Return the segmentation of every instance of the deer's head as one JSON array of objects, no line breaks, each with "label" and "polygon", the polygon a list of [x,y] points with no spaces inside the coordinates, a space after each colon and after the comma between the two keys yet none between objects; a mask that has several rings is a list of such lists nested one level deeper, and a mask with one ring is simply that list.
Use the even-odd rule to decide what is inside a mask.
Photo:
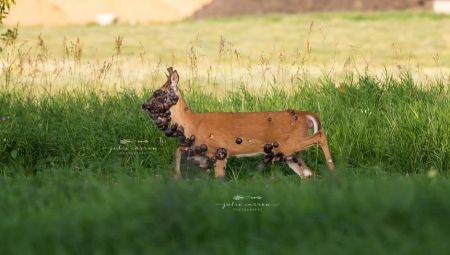
[{"label": "deer's head", "polygon": [[167,80],[162,87],[156,90],[153,94],[142,106],[142,110],[148,113],[149,117],[154,120],[157,126],[162,130],[168,130],[171,119],[171,115],[170,108],[178,103],[179,97],[176,92],[177,90],[177,85],[179,80],[179,76],[176,70],[169,66],[168,71]]}]

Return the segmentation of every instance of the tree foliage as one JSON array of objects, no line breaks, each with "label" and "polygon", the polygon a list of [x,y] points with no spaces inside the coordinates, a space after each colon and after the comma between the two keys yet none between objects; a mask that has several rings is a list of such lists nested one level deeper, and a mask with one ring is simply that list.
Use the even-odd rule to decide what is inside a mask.
[{"label": "tree foliage", "polygon": [[15,0],[0,0],[0,24],[4,23],[3,22],[3,19],[8,15],[11,5],[15,4]]},{"label": "tree foliage", "polygon": [[[18,28],[17,26],[13,28],[8,28],[5,32],[0,34],[0,39],[2,43],[2,46],[5,45],[9,45],[13,43],[17,38],[18,34]],[[15,0],[0,0],[0,25],[3,24],[3,19],[7,16],[12,5],[15,4]],[[2,52],[3,51],[3,47],[0,47],[0,52]]]}]

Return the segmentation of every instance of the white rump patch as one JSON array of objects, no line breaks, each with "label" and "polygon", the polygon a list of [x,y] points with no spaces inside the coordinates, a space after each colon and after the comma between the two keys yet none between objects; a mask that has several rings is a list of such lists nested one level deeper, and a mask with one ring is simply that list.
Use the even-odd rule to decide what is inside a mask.
[{"label": "white rump patch", "polygon": [[318,131],[318,122],[316,118],[310,115],[306,115],[307,119],[313,123],[313,134],[316,134]]}]

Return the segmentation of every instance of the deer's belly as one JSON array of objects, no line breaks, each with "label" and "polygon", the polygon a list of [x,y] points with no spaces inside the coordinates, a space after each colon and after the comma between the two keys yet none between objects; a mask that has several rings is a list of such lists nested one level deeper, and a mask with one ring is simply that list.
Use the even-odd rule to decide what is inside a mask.
[{"label": "deer's belly", "polygon": [[237,144],[234,137],[226,137],[224,136],[211,139],[199,139],[198,144],[206,144],[208,148],[207,155],[213,156],[217,149],[222,148],[226,149],[228,156],[232,156],[240,158],[243,157],[251,157],[265,154],[264,150],[264,146],[268,144],[272,145],[277,144],[278,146],[272,148],[271,152],[276,153],[280,152],[286,155],[290,155],[300,150],[302,142],[305,139],[299,134],[295,134],[295,135],[283,137],[259,137],[253,134],[252,138],[243,137],[241,144]]},{"label": "deer's belly", "polygon": [[262,152],[258,152],[254,153],[240,154],[232,155],[238,158],[248,157],[252,157],[259,156],[265,154]]}]

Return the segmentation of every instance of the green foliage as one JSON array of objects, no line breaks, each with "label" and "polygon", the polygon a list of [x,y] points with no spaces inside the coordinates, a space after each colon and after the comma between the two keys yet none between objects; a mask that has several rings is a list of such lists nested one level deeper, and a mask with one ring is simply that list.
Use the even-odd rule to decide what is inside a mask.
[{"label": "green foliage", "polygon": [[[389,66],[406,65],[415,70],[418,64],[420,68],[435,68],[437,63],[444,66],[450,66],[450,39],[444,36],[450,29],[450,16],[436,14],[431,11],[392,11],[394,12],[354,13],[315,13],[296,15],[280,15],[237,17],[185,21],[169,23],[127,25],[119,24],[109,27],[89,26],[39,27],[33,26],[20,28],[20,41],[34,42],[40,33],[45,33],[50,55],[60,58],[64,51],[60,45],[64,36],[69,41],[81,36],[84,58],[96,60],[108,58],[115,53],[113,40],[119,35],[125,40],[121,53],[130,60],[141,60],[142,55],[154,65],[159,61],[165,66],[171,64],[177,67],[189,65],[191,60],[185,57],[190,51],[191,46],[195,47],[200,73],[211,65],[215,71],[225,68],[220,65],[224,59],[233,59],[236,73],[240,73],[237,67],[247,68],[248,63],[256,70],[261,68],[256,66],[263,55],[272,63],[283,53],[287,64],[304,62],[316,66],[324,66],[328,70],[339,71],[347,60],[349,69],[362,68],[369,64],[371,68]],[[218,48],[223,38],[230,49],[220,54]],[[311,49],[309,56],[305,56],[307,43]],[[234,55],[235,51],[241,55],[239,59]],[[439,63],[433,58],[439,55]],[[427,40],[417,40],[422,37]]]},{"label": "green foliage", "polygon": [[[18,26],[17,26],[13,28],[7,28],[7,29],[4,33],[0,34],[0,39],[3,43],[4,45],[8,46],[10,45],[17,39],[18,35]],[[15,0],[0,0],[0,24],[3,24],[3,20],[7,15],[10,9],[11,5],[15,4]],[[1,46],[0,48],[0,52],[3,50]]]},{"label": "green foliage", "polygon": [[17,40],[18,36],[18,26],[11,28],[7,28],[7,30],[3,33],[0,35],[0,39],[3,43],[4,45],[9,46],[11,45]]},{"label": "green foliage", "polygon": [[[422,176],[408,177],[382,175],[370,177],[356,177],[343,168],[338,175],[301,183],[297,177],[282,177],[240,182],[217,183],[208,181],[176,182],[155,178],[130,178],[120,174],[113,180],[105,178],[100,179],[88,174],[71,173],[68,169],[55,168],[32,178],[24,177],[0,179],[0,212],[1,254],[242,254],[294,254],[298,253],[319,254],[394,254],[426,253],[432,250],[434,254],[445,254],[449,249],[447,240],[450,233],[450,225],[447,219],[450,209],[450,186],[447,178],[438,177],[433,179]],[[274,204],[259,211],[237,211],[229,207],[223,208],[223,203],[230,203],[236,195],[261,197],[264,202]]]},{"label": "green foliage", "polygon": [[[392,173],[421,173],[433,168],[445,173],[450,171],[450,145],[447,139],[450,135],[450,94],[445,85],[433,84],[414,84],[410,76],[406,75],[399,79],[388,78],[380,79],[365,75],[356,80],[345,80],[343,87],[338,89],[327,81],[313,86],[300,85],[290,92],[274,88],[261,95],[253,94],[244,90],[229,93],[221,99],[197,90],[184,93],[193,110],[200,112],[211,111],[271,111],[291,108],[317,112],[322,119],[333,154],[339,164],[357,168],[369,165],[377,165]],[[3,164],[12,164],[28,173],[35,173],[50,167],[74,167],[78,169],[96,169],[101,164],[122,166],[139,165],[147,167],[150,174],[166,172],[173,168],[173,154],[177,141],[165,137],[139,108],[148,96],[131,91],[101,95],[89,90],[83,92],[62,92],[34,100],[26,99],[18,93],[3,92],[0,101],[0,116],[9,116],[8,120],[0,122],[0,159]],[[323,163],[323,157],[312,148],[305,152],[306,161]],[[232,161],[231,168],[240,168],[245,160]],[[18,170],[8,174],[24,174]],[[128,144],[122,144],[121,140],[130,140]]]}]

